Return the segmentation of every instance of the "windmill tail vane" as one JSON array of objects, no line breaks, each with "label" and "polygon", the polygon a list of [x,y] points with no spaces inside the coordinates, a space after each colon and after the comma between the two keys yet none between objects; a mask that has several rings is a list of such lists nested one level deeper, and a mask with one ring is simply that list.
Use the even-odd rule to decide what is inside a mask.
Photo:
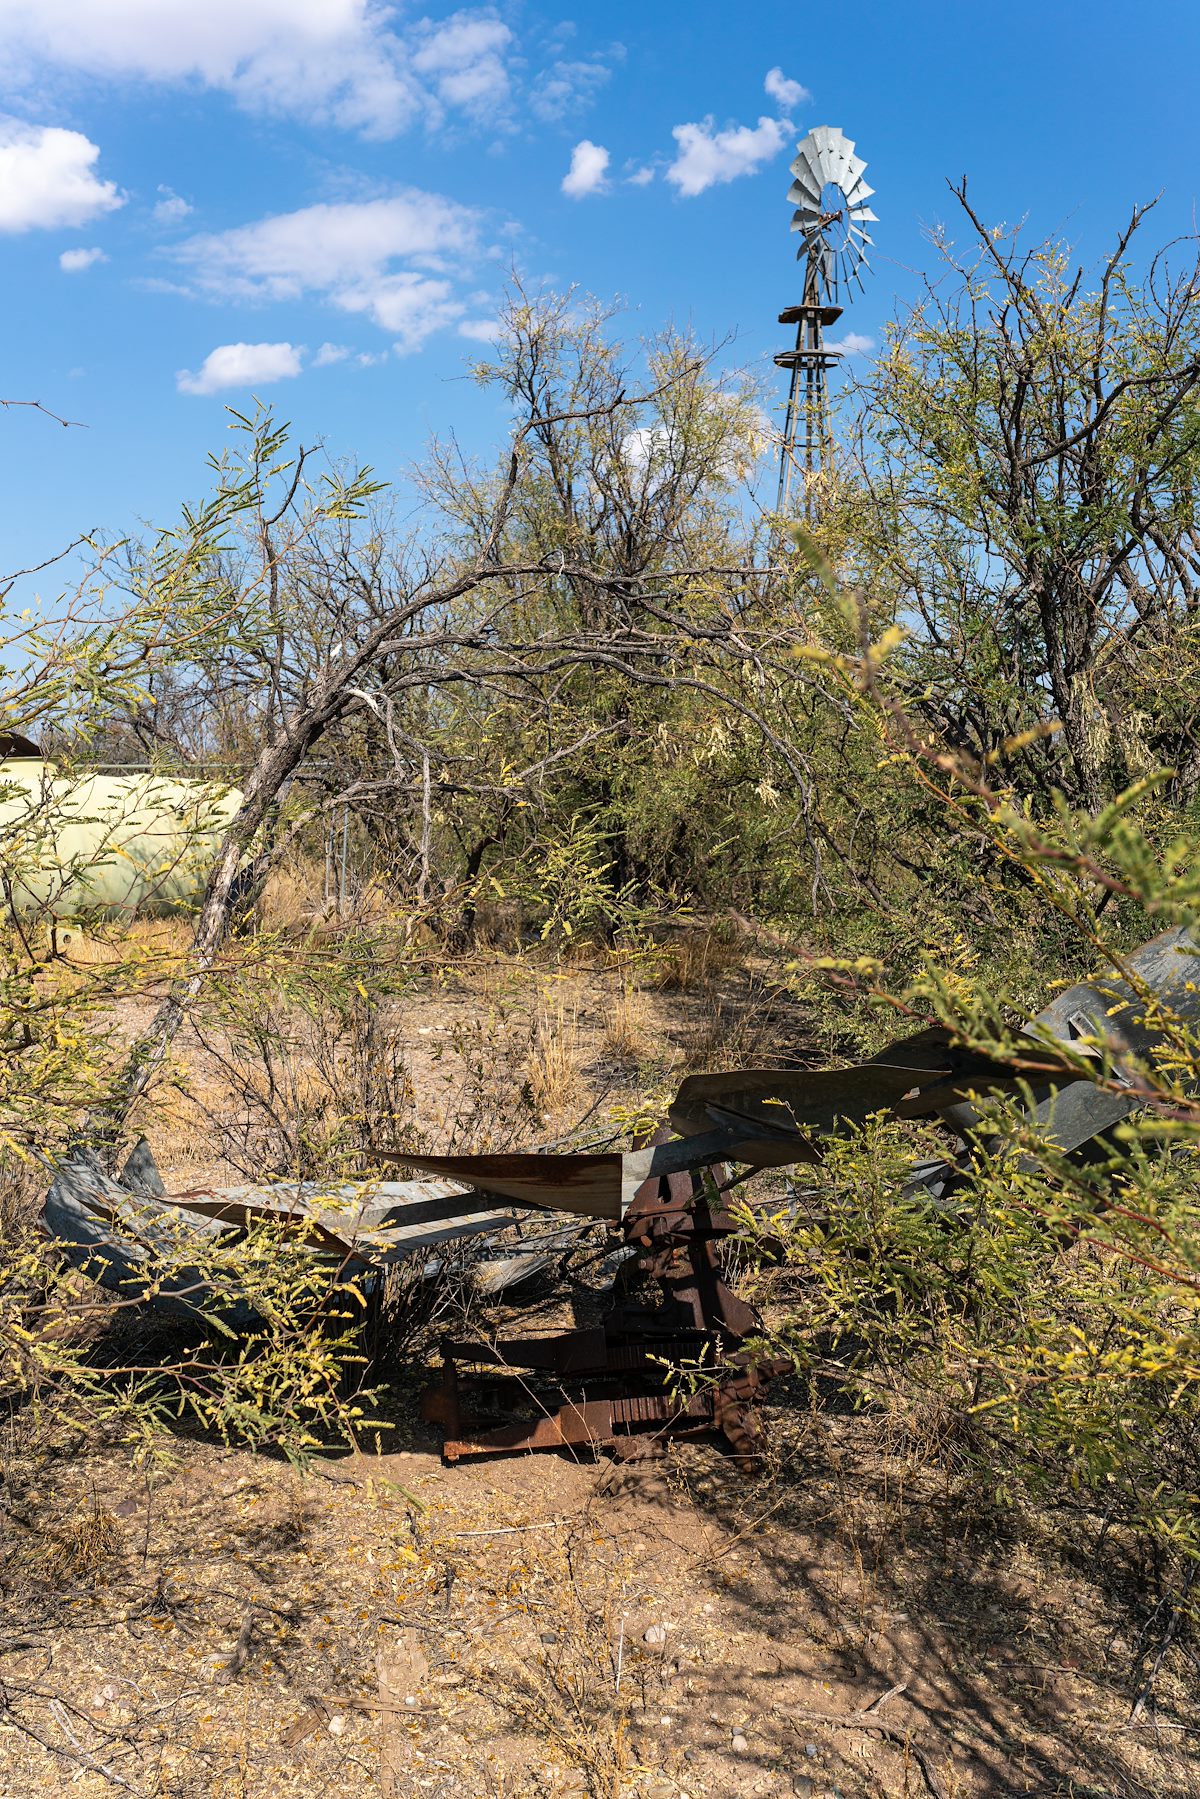
[{"label": "windmill tail vane", "polygon": [[821,473],[829,461],[830,443],[827,373],[841,360],[842,350],[825,343],[825,330],[842,316],[839,291],[848,297],[855,286],[862,290],[862,272],[869,267],[867,252],[873,241],[867,228],[878,220],[868,203],[874,191],[863,179],[867,165],[839,128],[820,125],[800,143],[789,169],[794,178],[787,196],[795,208],[790,228],[802,236],[797,256],[805,268],[802,300],[779,313],[779,323],[798,327],[794,348],[775,355],[774,362],[790,372],[776,511],[781,519],[790,513],[794,484],[802,480],[804,513],[811,518],[817,507]]}]

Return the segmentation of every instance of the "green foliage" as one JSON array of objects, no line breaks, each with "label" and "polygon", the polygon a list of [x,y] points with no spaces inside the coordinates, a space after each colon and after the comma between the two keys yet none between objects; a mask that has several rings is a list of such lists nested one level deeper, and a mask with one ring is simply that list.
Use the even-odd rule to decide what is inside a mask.
[{"label": "green foliage", "polygon": [[[156,1246],[142,1260],[135,1292],[124,1298],[94,1289],[29,1228],[11,1220],[0,1235],[0,1401],[24,1413],[27,1426],[105,1435],[140,1456],[162,1454],[164,1432],[185,1423],[232,1441],[277,1448],[298,1460],[329,1439],[354,1439],[371,1396],[347,1397],[345,1373],[362,1359],[357,1345],[365,1295],[293,1235],[267,1223],[202,1243],[182,1222],[173,1232],[157,1212],[150,1226]],[[194,1324],[160,1325],[157,1340],[131,1327],[147,1296],[161,1290],[191,1295]]]},{"label": "green foliage", "polygon": [[1092,808],[1113,788],[1163,765],[1174,769],[1181,794],[1194,787],[1195,588],[1196,486],[1200,465],[1200,304],[1191,245],[1134,266],[1145,209],[1139,210],[1090,284],[1057,241],[1025,247],[1019,234],[988,229],[968,203],[965,186],[958,192],[970,246],[964,254],[944,238],[942,281],[930,281],[926,300],[889,329],[886,348],[861,385],[857,456],[846,462],[819,527],[822,544],[841,581],[862,585],[878,618],[900,622],[908,635],[902,659],[909,708],[958,750],[981,761],[1010,756],[1004,745],[1032,729],[1027,783],[1052,784]]},{"label": "green foliage", "polygon": [[[64,1253],[35,1230],[32,1215],[53,1173],[109,1098],[120,1068],[128,1017],[155,1000],[188,959],[178,940],[138,920],[83,911],[65,890],[123,855],[119,829],[73,850],[59,880],[40,878],[73,814],[48,779],[42,786],[0,781],[4,812],[3,913],[0,927],[0,1396],[13,1413],[86,1432],[109,1430],[141,1453],[183,1418],[221,1435],[302,1455],[331,1433],[353,1435],[363,1408],[347,1396],[347,1372],[355,1366],[364,1296],[303,1243],[287,1247],[269,1225],[197,1243],[194,1232],[162,1225],[153,1248],[129,1244],[143,1258],[138,1293],[113,1298],[74,1271]],[[0,640],[4,646],[0,720],[53,750],[68,789],[99,746],[124,752],[163,688],[194,685],[197,670],[249,655],[277,625],[274,542],[251,564],[234,554],[248,520],[262,551],[272,489],[301,494],[301,531],[351,520],[374,490],[367,479],[329,476],[310,490],[283,431],[266,414],[234,419],[237,449],[213,465],[215,493],[144,544],[99,547],[93,572],[57,608],[17,606],[10,587],[0,597]],[[184,1281],[198,1308],[194,1324],[147,1343],[129,1324],[149,1293]],[[180,813],[170,855],[214,857],[212,820],[200,805]],[[365,994],[361,972],[347,959],[340,978]],[[187,739],[176,745],[175,765],[187,761]],[[169,767],[160,733],[155,750]]]},{"label": "green foliage", "polygon": [[1083,1155],[1061,1151],[1023,1076],[1034,1048],[1023,1026],[1037,1003],[1028,999],[1028,969],[1010,955],[982,954],[960,933],[944,939],[915,927],[907,972],[883,958],[827,958],[825,964],[890,1013],[939,1020],[960,1041],[1009,1066],[1020,1079],[1013,1097],[983,1100],[960,1181],[942,1202],[908,1179],[920,1154],[937,1155],[938,1138],[878,1119],[863,1133],[831,1142],[798,1223],[744,1220],[751,1234],[781,1234],[786,1244],[778,1337],[801,1366],[838,1377],[868,1408],[885,1410],[926,1449],[972,1468],[998,1495],[1074,1504],[1177,1555],[1200,1555],[1200,1037],[1195,1025],[1130,976],[1126,950],[1157,930],[1196,919],[1200,838],[1160,812],[1163,779],[1146,779],[1090,814],[1058,798],[1040,815],[1013,791],[993,790],[897,708],[884,681],[886,652],[828,663],[892,747],[893,766],[939,807],[944,829],[964,834],[980,867],[1008,871],[994,889],[1020,892],[1019,913],[1044,959],[1051,944],[1061,953],[1057,984],[1081,971],[1134,982],[1130,1019],[1157,1033],[1153,1049],[1139,1058],[1101,1032],[1067,1051],[1075,1076],[1142,1104]]}]

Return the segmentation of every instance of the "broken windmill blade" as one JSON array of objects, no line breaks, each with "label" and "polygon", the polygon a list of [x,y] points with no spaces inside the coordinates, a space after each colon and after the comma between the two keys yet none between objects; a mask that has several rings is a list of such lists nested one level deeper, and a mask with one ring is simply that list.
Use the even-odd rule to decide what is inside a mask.
[{"label": "broken windmill blade", "polygon": [[228,1295],[217,1298],[208,1279],[186,1261],[188,1249],[235,1238],[254,1225],[270,1225],[300,1251],[369,1286],[391,1265],[418,1256],[431,1274],[438,1269],[437,1251],[470,1240],[483,1291],[497,1293],[556,1263],[572,1246],[578,1232],[540,1230],[526,1238],[523,1215],[490,1197],[448,1180],[368,1181],[334,1186],[308,1182],[167,1192],[147,1142],[140,1140],[119,1176],[109,1175],[92,1152],[80,1148],[58,1166],[43,1207],[42,1223],[73,1264],[123,1299],[142,1297],[160,1309],[195,1318],[216,1307],[228,1322],[251,1327],[257,1316],[248,1302]]},{"label": "broken windmill blade", "polygon": [[[795,1160],[820,1160],[820,1139],[863,1124],[872,1115],[938,1119],[966,1140],[983,1124],[980,1102],[1028,1089],[1033,1099],[1031,1118],[1048,1142],[1065,1151],[1077,1150],[1129,1115],[1142,1101],[1122,1087],[1135,1084],[1136,1067],[1167,1046],[1167,1019],[1187,1029],[1200,1028],[1196,941],[1188,926],[1158,936],[1123,959],[1124,975],[1094,978],[1069,988],[1025,1025],[1014,1046],[1016,1055],[1003,1060],[954,1042],[948,1030],[934,1025],[892,1044],[865,1061],[837,1070],[739,1070],[692,1076],[684,1081],[668,1113],[674,1129],[687,1132],[789,1130],[806,1152]],[[1079,1059],[1099,1066],[1106,1052],[1113,1080],[1101,1084],[1080,1074]]]},{"label": "broken windmill blade", "polygon": [[647,1182],[702,1170],[717,1161],[735,1159],[757,1167],[783,1166],[797,1159],[795,1136],[769,1122],[715,1127],[679,1140],[665,1140],[625,1153],[540,1154],[514,1153],[432,1156],[400,1151],[381,1151],[379,1159],[460,1180],[481,1192],[542,1209],[576,1214],[614,1225],[622,1221]]}]

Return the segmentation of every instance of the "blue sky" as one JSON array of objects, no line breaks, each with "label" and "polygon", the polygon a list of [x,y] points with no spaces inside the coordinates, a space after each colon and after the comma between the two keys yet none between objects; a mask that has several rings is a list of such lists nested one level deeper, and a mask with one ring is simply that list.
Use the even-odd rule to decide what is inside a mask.
[{"label": "blue sky", "polygon": [[66,431],[30,411],[0,413],[3,508],[0,572],[43,560],[85,528],[124,533],[205,492],[205,454],[223,445],[227,405],[268,398],[301,436],[398,480],[432,431],[454,430],[476,452],[501,443],[503,413],[468,380],[511,265],[533,284],[576,285],[629,306],[631,334],[688,318],[706,337],[736,336],[725,356],[760,368],[785,341],[774,315],[800,294],[785,193],[795,140],[820,122],[842,126],[868,161],[877,214],[875,270],[840,329],[874,341],[934,260],[924,233],[953,214],[945,179],[966,173],[984,217],[1068,235],[1092,260],[1134,203],[1162,192],[1154,240],[1191,231],[1199,179],[1191,77],[1200,47],[1200,12],[1192,0],[1157,5],[1151,33],[1113,0],[1014,0],[1004,8],[943,0],[863,0],[840,16],[776,4],[517,4],[430,9],[362,0],[0,0],[0,223],[5,399],[34,399],[87,427]]}]

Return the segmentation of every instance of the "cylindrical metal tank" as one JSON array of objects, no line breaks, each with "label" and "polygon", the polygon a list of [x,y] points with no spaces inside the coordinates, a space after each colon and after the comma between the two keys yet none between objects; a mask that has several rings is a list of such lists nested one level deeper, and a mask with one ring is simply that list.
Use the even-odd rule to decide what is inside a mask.
[{"label": "cylindrical metal tank", "polygon": [[196,903],[223,835],[241,803],[241,793],[221,783],[161,776],[153,773],[59,775],[54,765],[35,755],[9,755],[0,760],[0,872],[3,876],[2,903],[24,914],[43,910],[64,918],[97,913],[111,917],[186,910]]}]

